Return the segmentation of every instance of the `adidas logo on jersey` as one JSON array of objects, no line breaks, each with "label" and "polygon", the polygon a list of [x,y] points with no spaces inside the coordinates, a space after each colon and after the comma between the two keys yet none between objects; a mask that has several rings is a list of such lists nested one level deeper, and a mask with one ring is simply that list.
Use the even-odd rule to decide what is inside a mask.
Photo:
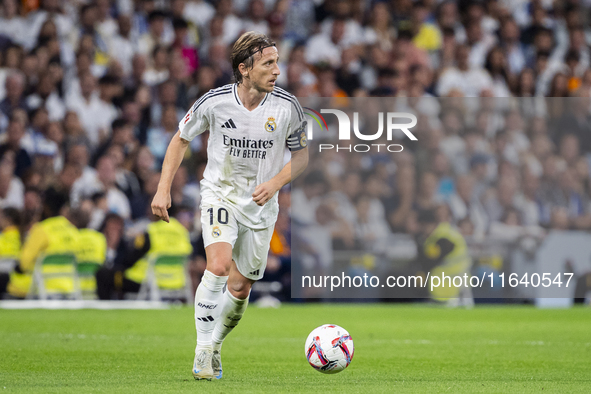
[{"label": "adidas logo on jersey", "polygon": [[231,118],[225,122],[221,127],[224,128],[228,128],[235,129],[237,128],[235,124]]},{"label": "adidas logo on jersey", "polygon": [[260,271],[258,268],[257,270],[250,272],[249,271],[249,275],[253,275],[254,276],[259,275]]}]

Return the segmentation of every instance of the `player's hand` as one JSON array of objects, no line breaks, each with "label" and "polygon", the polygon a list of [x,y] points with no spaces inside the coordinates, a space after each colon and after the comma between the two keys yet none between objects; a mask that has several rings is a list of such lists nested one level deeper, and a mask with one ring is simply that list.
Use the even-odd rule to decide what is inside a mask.
[{"label": "player's hand", "polygon": [[256,186],[254,193],[252,195],[253,199],[257,205],[262,206],[266,204],[275,194],[279,189],[273,181],[268,181]]},{"label": "player's hand", "polygon": [[171,206],[171,197],[170,192],[162,191],[159,189],[156,193],[152,202],[151,206],[153,214],[160,219],[165,221],[169,224],[169,219],[168,210]]}]

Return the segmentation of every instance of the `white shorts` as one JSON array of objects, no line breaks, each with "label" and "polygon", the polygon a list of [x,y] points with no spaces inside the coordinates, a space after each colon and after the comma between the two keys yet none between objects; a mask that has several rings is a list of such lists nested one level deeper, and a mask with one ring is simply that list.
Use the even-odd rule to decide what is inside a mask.
[{"label": "white shorts", "polygon": [[235,262],[240,273],[245,277],[252,280],[258,280],[262,278],[266,267],[268,254],[270,247],[270,243],[274,229],[274,225],[263,229],[253,229],[238,222],[232,208],[221,202],[217,202],[213,204],[202,201],[201,210],[202,233],[205,247],[217,242],[226,242],[232,245],[232,257]]}]

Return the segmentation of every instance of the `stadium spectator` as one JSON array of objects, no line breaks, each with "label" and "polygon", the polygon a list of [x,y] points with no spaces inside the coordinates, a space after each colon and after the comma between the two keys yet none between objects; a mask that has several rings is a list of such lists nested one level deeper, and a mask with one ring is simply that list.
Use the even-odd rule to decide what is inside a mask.
[{"label": "stadium spectator", "polygon": [[90,162],[88,147],[84,144],[78,144],[70,146],[66,162],[78,167],[82,173],[76,180],[72,187],[71,194],[71,203],[75,206],[79,199],[80,194],[85,190],[91,187],[96,177],[96,171],[93,167],[89,166],[89,160]]},{"label": "stadium spectator", "polygon": [[[107,300],[122,296],[122,293],[137,293],[146,276],[148,259],[159,254],[189,256],[192,251],[189,234],[186,228],[175,218],[176,212],[170,218],[170,223],[166,223],[155,218],[148,226],[147,230],[136,236],[124,254],[117,254],[113,268],[104,267],[96,273],[98,295],[100,299]],[[182,267],[170,267],[166,272],[165,286],[169,288],[181,288],[186,280],[184,271]],[[158,268],[156,274],[158,278]]]},{"label": "stadium spectator", "polygon": [[466,174],[458,177],[456,184],[456,192],[449,198],[449,205],[454,221],[459,222],[466,219],[470,222],[472,227],[471,234],[481,239],[483,238],[487,229],[488,219],[483,207],[473,191],[474,182],[472,176]]},{"label": "stadium spectator", "polygon": [[[34,225],[27,236],[20,255],[20,260],[14,271],[18,275],[12,275],[5,289],[0,288],[0,293],[6,292],[18,298],[24,298],[29,291],[31,284],[31,274],[35,268],[37,258],[44,253],[76,253],[78,248],[77,238],[78,232],[72,222],[77,220],[77,212],[72,211],[65,207],[60,207],[59,211],[48,212],[51,216]],[[44,284],[48,293],[71,294],[74,290],[74,282],[71,276],[48,278]],[[48,266],[42,269],[50,269]]]},{"label": "stadium spectator", "polygon": [[[438,218],[435,210],[424,210],[419,212],[418,217],[420,235],[419,240],[419,252],[416,263],[417,268],[423,272],[438,272],[443,271],[447,274],[460,276],[469,271],[472,263],[464,237],[449,223]],[[430,296],[435,300],[447,303],[451,305],[458,302],[465,302],[469,305],[473,303],[472,297],[467,288],[457,287],[443,284],[438,288],[433,288],[430,292]]]},{"label": "stadium spectator", "polygon": [[5,117],[10,117],[13,111],[17,108],[27,110],[27,105],[23,95],[25,87],[25,79],[23,74],[17,71],[14,71],[5,78],[5,94],[3,99],[0,103],[0,110]]},{"label": "stadium spectator", "polygon": [[396,185],[394,193],[384,199],[384,206],[390,227],[393,232],[404,232],[405,226],[413,207],[415,194],[415,172],[413,166],[404,166],[397,171],[396,176]]},{"label": "stadium spectator", "polygon": [[12,152],[14,155],[15,165],[14,170],[14,174],[22,179],[27,171],[32,167],[32,161],[30,155],[24,148],[23,150],[21,141],[25,134],[25,125],[15,112],[14,112],[9,121],[5,136],[6,137],[0,146],[0,160],[8,152]]},{"label": "stadium spectator", "polygon": [[48,72],[40,74],[36,91],[26,98],[27,108],[32,109],[45,108],[51,121],[57,120],[61,121],[65,114],[66,108],[56,89],[56,85],[53,76]]},{"label": "stadium spectator", "polygon": [[499,47],[491,49],[488,53],[485,64],[485,68],[490,75],[493,81],[492,93],[496,97],[510,97],[511,95],[509,86],[511,85],[511,81],[509,79],[509,71],[507,68],[507,63],[503,49]]},{"label": "stadium spectator", "polygon": [[88,227],[92,219],[93,207],[92,201],[88,200],[81,201],[80,207],[73,216],[74,224],[78,230],[76,256],[78,267],[85,271],[90,271],[79,277],[79,287],[83,294],[95,294],[97,288],[94,274],[105,263],[107,252],[107,243],[105,235],[103,233]]},{"label": "stadium spectator", "polygon": [[124,155],[127,155],[134,151],[137,145],[137,142],[134,137],[133,132],[132,124],[123,118],[116,118],[111,124],[111,128],[112,132],[108,140],[107,140],[96,150],[92,161],[95,166],[96,164],[96,160],[105,154],[107,150],[113,146],[117,146],[124,150],[123,151]]},{"label": "stadium spectator", "polygon": [[124,229],[124,222],[122,218],[116,214],[112,213],[108,213],[105,217],[99,230],[105,235],[107,249],[106,252],[106,257],[104,266],[111,269],[118,254],[125,253],[125,242],[123,241]]},{"label": "stadium spectator", "polygon": [[142,81],[147,85],[151,87],[151,86],[158,85],[163,82],[167,80],[169,76],[168,65],[168,59],[170,55],[166,47],[160,45],[156,45],[153,50],[152,55],[153,62],[151,66],[143,73],[143,77]]},{"label": "stadium spectator", "polygon": [[133,220],[137,220],[145,217],[147,213],[150,209],[151,200],[156,192],[158,183],[160,178],[159,174],[155,172],[152,172],[143,183],[143,187],[141,193],[137,195],[134,195],[130,202],[131,207],[132,211],[131,214]]},{"label": "stadium spectator", "polygon": [[310,207],[310,209],[303,211],[300,210],[291,212],[292,219],[297,223],[306,225],[314,223],[315,219],[315,211],[320,202],[320,197],[327,191],[326,180],[321,171],[312,171],[305,177],[303,187],[297,189],[292,192],[291,200],[293,205],[304,206]]},{"label": "stadium spectator", "polygon": [[222,40],[225,45],[229,45],[234,42],[243,29],[243,20],[236,15],[233,6],[233,0],[219,0],[216,4],[216,14],[221,18],[223,31]]},{"label": "stadium spectator", "polygon": [[138,42],[138,52],[145,55],[152,54],[155,48],[159,45],[167,46],[172,42],[173,38],[171,32],[166,30],[166,16],[164,12],[157,10],[153,10],[148,16],[148,30],[139,37]]},{"label": "stadium spectator", "polygon": [[129,200],[140,193],[140,185],[136,175],[125,167],[125,156],[124,147],[117,144],[113,144],[107,149],[106,155],[111,158],[115,165],[116,169],[116,178],[115,183],[118,190],[122,191]]},{"label": "stadium spectator", "polygon": [[67,103],[68,110],[76,113],[83,126],[86,135],[93,146],[98,146],[102,136],[106,135],[107,131],[109,127],[108,118],[105,113],[105,108],[101,100],[96,78],[89,72],[79,76],[80,90],[80,95],[72,92],[68,98]]},{"label": "stadium spectator", "polygon": [[468,97],[478,97],[485,91],[492,89],[493,82],[489,74],[480,66],[470,66],[469,61],[469,47],[465,45],[458,45],[455,52],[456,66],[448,68],[440,75],[436,92],[440,96],[448,96],[454,94],[458,94]]},{"label": "stadium spectator", "polygon": [[215,8],[211,4],[204,0],[197,0],[195,1],[190,1],[185,3],[183,10],[183,14],[184,18],[190,21],[196,25],[201,29],[205,27],[214,15],[215,13]]},{"label": "stadium spectator", "polygon": [[46,201],[45,206],[53,212],[57,210],[62,206],[69,203],[71,190],[76,181],[82,174],[82,168],[74,163],[67,163],[63,168],[56,180],[45,190],[45,199]]},{"label": "stadium spectator", "polygon": [[19,14],[19,2],[16,0],[7,0],[2,2],[2,17],[0,17],[0,34],[8,37],[16,44],[24,46],[28,43],[29,32],[28,32],[26,19]]},{"label": "stadium spectator", "polygon": [[321,63],[325,63],[335,68],[340,66],[341,60],[341,52],[348,44],[345,39],[345,31],[346,21],[341,19],[335,19],[330,25],[329,32],[321,32],[310,38],[306,46],[306,59],[307,63],[314,65]]},{"label": "stadium spectator", "polygon": [[15,164],[15,160],[16,160],[14,152],[10,151],[5,153],[0,161],[0,208],[5,208],[12,207],[18,209],[22,209],[24,205],[24,186],[22,182],[18,177],[14,176]]},{"label": "stadium spectator", "polygon": [[[21,216],[19,210],[12,208],[5,208],[0,213],[0,259],[5,260],[13,260],[17,263],[20,258],[22,240],[21,233]],[[9,273],[0,273],[0,296],[8,290],[10,295],[17,298],[23,298],[27,293],[18,290],[25,287],[30,281],[30,275],[13,271]],[[7,288],[9,283],[13,285]]]},{"label": "stadium spectator", "polygon": [[17,260],[20,258],[21,246],[21,214],[16,208],[4,208],[0,213],[0,227],[1,231],[0,236],[0,259],[12,259]]},{"label": "stadium spectator", "polygon": [[266,19],[266,12],[265,5],[263,0],[250,0],[248,8],[248,19],[245,20],[242,29],[245,31],[256,31],[268,35],[269,31],[269,25]]},{"label": "stadium spectator", "polygon": [[187,168],[181,165],[177,171],[177,172],[171,186],[171,195],[172,203],[178,206],[186,207],[195,210],[197,209],[197,204],[196,204],[200,197],[194,194],[194,190],[187,186],[188,179],[188,175]]},{"label": "stadium spectator", "polygon": [[106,193],[107,202],[109,211],[116,213],[126,219],[130,217],[131,211],[127,197],[116,187],[117,175],[117,164],[111,155],[107,155],[98,160],[97,165],[97,187],[96,191],[101,191]]},{"label": "stadium spectator", "polygon": [[132,68],[132,59],[136,50],[137,44],[132,38],[131,31],[132,33],[132,21],[131,16],[124,14],[118,16],[117,25],[117,29],[113,32],[112,36],[108,42],[109,52],[109,56],[117,61],[121,66],[125,75],[129,75]]},{"label": "stadium spectator", "polygon": [[155,168],[155,162],[154,157],[147,146],[143,146],[137,150],[132,171],[134,172],[141,186],[147,181],[152,174]]},{"label": "stadium spectator", "polygon": [[362,194],[355,200],[356,220],[354,226],[357,244],[362,246],[367,251],[375,253],[380,253],[385,249],[387,240],[390,234],[390,230],[384,216],[372,217],[372,199],[366,194]]}]

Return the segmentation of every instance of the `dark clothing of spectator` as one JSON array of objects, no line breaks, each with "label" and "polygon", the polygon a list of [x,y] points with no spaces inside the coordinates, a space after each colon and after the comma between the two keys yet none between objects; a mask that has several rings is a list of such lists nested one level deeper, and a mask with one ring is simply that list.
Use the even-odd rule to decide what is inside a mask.
[{"label": "dark clothing of spectator", "polygon": [[346,69],[340,68],[336,73],[336,82],[339,88],[343,89],[349,96],[353,96],[355,90],[359,89],[361,85],[358,75],[353,73],[349,73]]},{"label": "dark clothing of spectator", "polygon": [[12,113],[12,111],[16,109],[20,109],[27,110],[26,100],[23,97],[16,106],[13,106],[8,98],[6,98],[0,102],[0,112],[2,112],[6,117],[10,117]]},{"label": "dark clothing of spectator", "polygon": [[153,196],[147,194],[143,192],[135,196],[130,200],[131,210],[131,214],[132,220],[134,220],[145,217],[147,212],[150,207]]},{"label": "dark clothing of spectator", "polygon": [[122,299],[124,293],[138,293],[142,284],[125,278],[125,270],[129,269],[148,252],[151,246],[148,234],[146,233],[137,237],[143,237],[143,241],[141,244],[134,242],[130,245],[126,245],[122,241],[119,248],[112,268],[103,267],[96,273],[97,287],[97,294],[100,300]]},{"label": "dark clothing of spectator", "polygon": [[32,166],[32,162],[31,158],[26,150],[22,148],[18,148],[17,150],[13,149],[10,145],[6,144],[2,144],[0,147],[0,160],[6,152],[12,150],[15,154],[15,164],[14,175],[23,178],[27,170]]},{"label": "dark clothing of spectator", "polygon": [[44,197],[45,205],[45,209],[49,209],[51,213],[52,212],[58,212],[63,206],[69,202],[70,194],[68,190],[63,190],[60,186],[51,185],[45,192]]}]

